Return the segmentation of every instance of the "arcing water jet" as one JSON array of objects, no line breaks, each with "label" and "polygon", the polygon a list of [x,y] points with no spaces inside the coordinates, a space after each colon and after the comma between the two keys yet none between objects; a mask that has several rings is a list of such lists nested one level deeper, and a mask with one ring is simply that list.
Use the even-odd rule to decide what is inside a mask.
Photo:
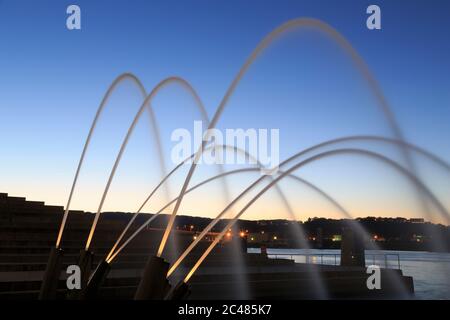
[{"label": "arcing water jet", "polygon": [[[184,258],[195,246],[203,237],[218,221],[225,213],[228,209],[232,206],[248,192],[252,189],[266,177],[262,176],[257,180],[246,189],[229,204],[203,231],[191,245],[186,250],[178,260],[174,263],[169,271],[168,276],[172,273],[181,262]],[[373,154],[378,156],[378,158],[387,161],[396,168],[408,176],[415,186],[420,186],[421,189],[425,188],[427,190],[427,194],[433,201],[442,214],[447,219],[449,219],[449,216],[446,210],[428,189],[423,184],[418,178],[411,173],[407,171],[396,163],[389,159],[374,152]],[[319,147],[328,144],[326,143],[321,143],[297,153],[280,163],[279,167],[282,168],[289,163],[293,161],[303,155]],[[347,149],[350,150],[358,150],[362,153],[368,155],[372,153],[368,151],[359,149]],[[352,218],[344,209],[344,213],[351,219]]]},{"label": "arcing water jet", "polygon": [[[285,165],[291,161],[323,147],[349,141],[375,141],[398,145],[402,145],[424,156],[428,159],[442,167],[446,170],[450,172],[450,165],[442,159],[435,155],[415,145],[400,140],[379,136],[359,135],[361,136],[348,136],[330,140],[323,142],[307,148],[283,162],[281,166]],[[184,161],[172,169],[159,183],[152,191],[133,216],[126,227],[124,229],[107,256],[106,260],[110,260],[109,259],[127,231],[136,218],[137,216],[156,192],[167,179],[181,167],[184,163],[193,158],[196,154],[193,154]],[[352,219],[351,215],[331,197],[326,193],[312,184],[305,180],[291,174],[292,178],[299,180],[321,194],[336,206],[347,218]],[[224,148],[235,151],[241,152],[247,156],[252,156],[244,150],[226,145],[215,145],[214,148]],[[285,196],[279,186],[276,186],[277,190],[286,206],[290,205],[284,200]],[[253,171],[253,169],[242,169],[237,172],[242,172]],[[204,152],[211,148],[210,145],[201,151]],[[203,183],[203,182],[186,192],[188,193]],[[146,222],[145,225],[148,225],[154,218],[150,218],[151,220]],[[289,208],[290,213],[294,211]],[[230,172],[227,174],[231,174],[235,172]],[[165,206],[163,210],[164,210],[168,207]],[[173,201],[170,202],[172,205]]]},{"label": "arcing water jet", "polygon": [[[112,263],[113,260],[128,244],[133,239],[162,212],[175,202],[179,198],[175,198],[159,210],[151,217],[145,222],[111,255],[107,261],[108,263]],[[187,194],[204,185],[212,181],[232,174],[236,174],[248,172],[258,172],[259,168],[243,168],[226,172],[209,178],[201,182],[187,190],[186,193]],[[298,177],[291,175],[291,177],[297,180],[295,181],[300,181],[304,182],[308,186],[313,186],[312,184]],[[339,203],[330,196],[328,194],[326,198],[330,200],[332,204],[337,204]],[[320,190],[320,194],[327,194],[318,188],[314,186],[313,190]],[[339,210],[343,209],[341,205],[337,205]],[[202,232],[196,239],[201,239]]]},{"label": "arcing water jet", "polygon": [[78,179],[91,139],[104,108],[115,88],[122,82],[128,79],[132,81],[140,91],[143,96],[146,97],[146,91],[139,79],[134,75],[130,73],[124,73],[116,78],[109,87],[100,104],[92,123],[81,154],[74,178],[72,184],[68,199],[58,233],[55,246],[56,250],[52,250],[46,268],[40,292],[40,296],[43,297],[56,294],[56,292],[48,293],[50,287],[56,290],[55,284],[48,283],[49,281],[53,282],[57,282],[59,279],[61,264],[55,264],[52,262],[60,258],[55,257],[61,255],[62,251],[60,248],[62,238],[70,208],[71,203]]},{"label": "arcing water jet", "polygon": [[[158,91],[170,83],[177,83],[188,89],[189,92],[194,96],[203,116],[206,116],[206,112],[198,96],[188,82],[181,78],[177,77],[170,77],[160,82],[147,96],[139,109],[125,137],[115,161],[109,177],[97,211],[94,218],[86,243],[85,250],[88,251],[98,222],[103,205],[118,166],[131,136],[138,121],[147,105]],[[159,132],[157,132],[154,137],[159,137]],[[162,155],[161,150],[159,150],[160,158]],[[154,118],[153,111],[150,115]],[[161,147],[159,141],[157,146]],[[154,120],[153,124],[156,124],[156,120]],[[161,163],[165,162],[161,159]]]},{"label": "arcing water jet", "polygon": [[[377,83],[370,73],[365,63],[344,37],[328,25],[318,20],[301,18],[290,21],[277,28],[264,39],[253,52],[239,72],[227,92],[217,110],[208,128],[214,128],[222,113],[229,98],[239,82],[249,67],[260,53],[280,34],[294,27],[303,27],[307,26],[316,28],[328,35],[349,53],[352,59],[356,64],[368,82],[375,95],[380,103],[382,108],[395,135],[399,141],[403,141],[402,135],[398,127],[387,103]],[[159,247],[157,255],[161,256],[173,224],[176,215],[193,174],[195,170],[195,166],[196,161],[194,161],[184,182],[179,196],[176,201],[175,207],[173,211]],[[100,212],[114,174],[123,151],[126,145],[130,132],[134,126],[135,122],[133,122],[117,158],[106,187],[86,244],[86,251],[89,248],[96,225],[98,222]],[[409,167],[413,169],[413,164],[409,156],[407,148],[402,148]],[[196,152],[195,158],[199,156],[200,152]],[[201,147],[202,149],[205,144],[206,138]],[[57,242],[61,241],[59,235]],[[63,224],[65,224],[65,218],[63,218]]]},{"label": "arcing water jet", "polygon": [[106,93],[103,98],[92,123],[81,155],[74,178],[69,196],[65,209],[62,222],[59,230],[56,242],[56,248],[59,248],[67,219],[73,194],[75,189],[88,147],[89,147],[91,139],[97,125],[97,123],[103,111],[105,106],[114,90],[120,83],[128,79],[132,81],[139,89],[144,99],[147,94],[145,89],[140,80],[134,75],[130,73],[124,73],[116,78],[113,82],[109,87]]},{"label": "arcing water jet", "polygon": [[[225,234],[236,222],[243,213],[258,199],[267,191],[282,179],[294,171],[307,164],[315,161],[324,158],[340,154],[352,154],[368,156],[379,160],[389,165],[408,178],[427,195],[440,212],[450,220],[447,210],[442,205],[439,201],[426,186],[421,183],[416,177],[407,170],[395,162],[386,157],[374,152],[358,149],[338,149],[329,151],[318,154],[300,162],[290,168],[281,174],[275,179],[261,190],[258,194],[247,203],[244,207],[226,226],[205,251],[183,280],[186,284],[204,260]],[[259,179],[253,184],[257,184],[261,179]]]},{"label": "arcing water jet", "polygon": [[[373,140],[392,143],[400,143],[399,141],[392,139],[383,137],[371,136],[355,136],[351,137],[346,137],[328,141],[308,148],[288,159],[281,164],[281,167],[285,165],[289,162],[307,153],[324,146],[344,141],[357,140]],[[318,192],[336,206],[347,218],[352,219],[352,217],[338,202],[318,188],[306,181],[296,176],[290,176],[293,178],[302,182]],[[113,249],[110,251],[108,262],[110,264],[117,254],[146,226],[160,213],[164,210],[177,199],[175,199],[162,208],[157,214],[153,216],[130,237],[128,239],[112,257]],[[428,158],[445,167],[445,162],[436,156],[416,146],[409,144],[405,144],[410,148],[424,155]],[[168,275],[170,275],[181,261],[189,252],[185,252],[172,267],[169,271]],[[355,231],[362,235],[366,235],[367,233],[359,224],[355,223]],[[223,175],[220,175],[209,179],[195,186],[187,191],[186,194],[212,179],[218,178]],[[258,169],[241,169],[226,174],[230,174],[239,172],[254,171]],[[191,246],[190,251],[201,239],[203,234],[201,234]],[[176,167],[168,174],[167,178],[178,168]],[[208,232],[208,228],[205,229],[204,235]],[[165,180],[163,179],[160,184],[162,184]],[[116,247],[120,240],[115,244]],[[182,165],[181,163],[178,167]]]},{"label": "arcing water jet", "polygon": [[[193,158],[196,154],[193,154],[180,163],[169,172],[158,184],[150,193],[149,195],[139,208],[134,214],[116,241],[106,258],[107,261],[110,258],[118,244],[119,244],[123,237],[131,226],[132,224],[151,198],[157,191],[170,177],[173,174],[184,164]],[[238,152],[243,154],[253,159],[257,164],[258,168],[262,168],[262,166],[258,160],[251,155],[245,150],[227,145],[218,145],[214,144],[213,146],[208,146],[201,151],[205,152],[211,149],[226,149]],[[291,213],[292,210],[287,202],[283,193],[277,185],[277,190],[287,206]],[[225,177],[224,173],[221,169],[220,177]]]},{"label": "arcing water jet", "polygon": [[[150,199],[167,179],[174,173],[186,162],[193,158],[196,154],[193,154],[175,167],[168,173],[150,193],[149,195],[132,217],[116,241],[106,258],[106,261],[110,262],[110,259],[113,254],[115,249],[118,245],[138,215],[148,202]],[[209,146],[203,149],[202,152],[206,151],[212,148],[223,148],[242,153],[243,154],[253,159],[257,164],[258,168],[263,167],[256,158],[255,158],[245,150],[226,145],[214,145],[213,147]],[[226,173],[222,173],[216,176],[206,180],[198,184],[186,192],[187,193],[212,180],[234,173],[249,171],[251,170],[242,169],[240,170],[233,171]],[[279,186],[275,186],[281,198],[291,215],[294,216],[293,211]],[[150,223],[157,215],[168,207],[168,205],[166,205],[146,222],[137,232]],[[322,194],[326,194],[324,192],[310,183],[300,178],[294,177],[306,184]],[[132,240],[137,233],[135,232],[127,241],[127,243]],[[327,198],[332,199],[327,194]],[[172,204],[176,199],[169,203]],[[337,203],[334,199],[332,202]]]},{"label": "arcing water jet", "polygon": [[[286,165],[290,162],[310,152],[326,145],[330,145],[344,141],[357,140],[373,140],[392,143],[401,143],[397,140],[383,137],[373,136],[353,136],[349,137],[345,137],[327,141],[308,148],[292,156],[281,163],[280,168]],[[112,261],[111,257],[113,258],[146,226],[160,213],[179,198],[176,198],[167,205],[162,208],[158,213],[147,220],[133,235],[129,237],[125,244],[112,256],[113,248],[111,251],[108,256],[109,256],[108,262]],[[422,154],[431,160],[441,165],[445,168],[447,168],[445,161],[434,155],[412,144],[404,144],[408,147]],[[298,177],[292,176],[294,179],[301,180],[315,190],[323,195],[343,212],[345,216],[351,219],[352,217],[347,211],[340,206],[338,202],[318,188],[306,181]],[[219,175],[206,180],[191,188],[186,193],[190,192],[213,179],[219,178],[224,175]],[[226,173],[227,174],[252,171],[256,171],[256,169],[249,168],[251,169],[240,169]],[[156,188],[158,188],[175,170],[183,164],[180,164],[172,170],[160,183]],[[154,192],[153,190],[147,200],[151,197]],[[201,236],[196,239],[200,240]],[[117,246],[119,241],[114,245]]]},{"label": "arcing water jet", "polygon": [[[281,25],[266,36],[258,45],[247,59],[232,82],[216,111],[208,128],[211,129],[215,127],[231,95],[232,95],[238,84],[248,69],[262,51],[267,47],[281,34],[293,28],[308,27],[312,27],[323,32],[343,48],[347,52],[366,80],[370,88],[380,104],[382,110],[395,136],[399,140],[404,141],[403,135],[387,102],[377,82],[371,73],[367,65],[358,53],[346,39],[342,35],[329,25],[317,19],[303,18],[297,18],[289,21]],[[205,143],[209,138],[208,134],[205,135],[202,145],[197,152],[194,160],[187,175],[182,187],[178,198],[158,249],[157,256],[160,257],[163,252],[176,215],[182,202],[183,196],[188,186],[196,167],[196,164],[200,155],[200,150],[204,147]],[[414,167],[412,161],[409,156],[408,150],[404,147],[403,152],[409,167],[414,172]]]},{"label": "arcing water jet", "polygon": [[148,104],[159,91],[166,86],[172,83],[181,83],[185,84],[187,82],[181,78],[177,77],[170,77],[163,80],[155,86],[151,92],[147,95],[138,111],[133,120],[133,121],[128,130],[115,161],[106,185],[98,208],[93,221],[87,240],[85,248],[86,250],[90,250],[89,249],[96,226],[104,203],[116,171],[120,162],[129,140],[139,120]]}]

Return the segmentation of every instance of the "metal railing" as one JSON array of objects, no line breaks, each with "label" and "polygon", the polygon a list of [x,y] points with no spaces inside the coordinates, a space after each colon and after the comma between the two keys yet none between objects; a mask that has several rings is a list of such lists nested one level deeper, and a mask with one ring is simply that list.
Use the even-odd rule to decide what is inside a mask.
[{"label": "metal railing", "polygon": [[[268,253],[268,258],[283,259],[287,259],[292,260],[297,263],[306,263],[326,265],[332,265],[336,266],[340,265],[341,254],[321,253],[316,253],[306,254],[300,253],[296,254],[282,253]],[[371,265],[377,265],[381,267],[395,269],[401,269],[400,255],[395,253],[379,253],[375,254],[369,253],[365,253],[365,262],[366,266]],[[393,259],[389,257],[396,257]]]}]

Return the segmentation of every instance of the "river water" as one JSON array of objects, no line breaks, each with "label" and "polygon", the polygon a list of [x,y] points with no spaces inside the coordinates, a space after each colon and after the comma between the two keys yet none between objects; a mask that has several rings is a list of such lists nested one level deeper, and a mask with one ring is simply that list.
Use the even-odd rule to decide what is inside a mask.
[{"label": "river water", "polygon": [[[439,253],[414,251],[372,250],[366,250],[366,265],[374,264],[383,267],[396,268],[400,267],[404,275],[413,277],[416,299],[450,299],[450,253]],[[299,263],[304,263],[308,260],[311,263],[335,265],[340,263],[340,250],[298,249],[267,249],[269,257],[292,259]],[[261,249],[249,248],[247,252],[254,253],[260,252]]]}]

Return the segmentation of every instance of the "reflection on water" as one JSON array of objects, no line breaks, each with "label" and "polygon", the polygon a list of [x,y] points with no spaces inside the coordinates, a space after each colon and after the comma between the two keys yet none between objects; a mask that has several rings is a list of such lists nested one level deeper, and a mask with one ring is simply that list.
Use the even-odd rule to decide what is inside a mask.
[{"label": "reflection on water", "polygon": [[[382,267],[397,268],[399,264],[401,269],[406,276],[412,276],[414,280],[415,296],[418,299],[450,299],[450,253],[415,252],[411,251],[404,251],[366,250],[366,265],[376,264]],[[267,249],[270,258],[282,258],[295,260],[298,263],[310,263],[336,265],[340,265],[340,250],[296,249]],[[259,253],[261,250],[254,248],[249,248],[248,253]]]}]

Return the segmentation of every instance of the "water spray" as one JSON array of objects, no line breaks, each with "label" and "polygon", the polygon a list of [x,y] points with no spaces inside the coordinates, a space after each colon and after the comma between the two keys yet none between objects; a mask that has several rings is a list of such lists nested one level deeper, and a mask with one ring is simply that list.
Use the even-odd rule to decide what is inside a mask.
[{"label": "water spray", "polygon": [[58,282],[62,264],[59,262],[62,258],[61,242],[68,216],[72,199],[83,163],[92,137],[103,110],[111,95],[119,84],[127,79],[132,81],[140,91],[143,96],[146,97],[146,91],[139,79],[134,75],[130,73],[124,73],[116,78],[109,87],[100,104],[90,128],[85,144],[83,148],[72,184],[60,227],[58,233],[55,246],[55,250],[52,249],[49,258],[44,275],[43,281],[41,286],[40,295],[42,298],[56,295],[56,283]]},{"label": "water spray", "polygon": [[[225,94],[214,115],[208,129],[213,129],[219,120],[229,99],[240,81],[248,69],[264,49],[265,49],[280,35],[294,28],[312,27],[324,33],[344,49],[350,57],[366,80],[370,88],[380,104],[382,110],[395,136],[399,140],[404,141],[402,133],[397,123],[389,105],[386,100],[379,85],[371,73],[367,65],[362,58],[345,37],[329,25],[320,20],[308,18],[298,18],[289,21],[281,25],[266,36],[253,51],[239,71]],[[200,156],[200,151],[204,146],[209,137],[210,130],[208,130],[197,153],[184,182],[177,201],[173,210],[159,247],[157,253],[158,258],[162,255],[170,232],[171,232],[175,218],[180,206],[185,192],[194,173],[198,159]],[[402,148],[405,158],[410,169],[414,172],[414,167],[412,161],[406,148]]]},{"label": "water spray", "polygon": [[395,162],[386,157],[374,152],[358,149],[338,149],[321,153],[300,162],[281,174],[274,180],[265,187],[253,198],[248,202],[245,206],[226,226],[205,251],[185,277],[183,282],[187,283],[192,276],[204,260],[228,231],[236,222],[243,213],[260,197],[283,178],[294,171],[307,164],[315,161],[324,158],[340,154],[354,154],[368,156],[380,160],[389,165],[407,177],[421,190],[425,193],[442,214],[444,216],[450,221],[450,217],[447,211],[429,189],[424,185],[412,174],[407,170]]}]

